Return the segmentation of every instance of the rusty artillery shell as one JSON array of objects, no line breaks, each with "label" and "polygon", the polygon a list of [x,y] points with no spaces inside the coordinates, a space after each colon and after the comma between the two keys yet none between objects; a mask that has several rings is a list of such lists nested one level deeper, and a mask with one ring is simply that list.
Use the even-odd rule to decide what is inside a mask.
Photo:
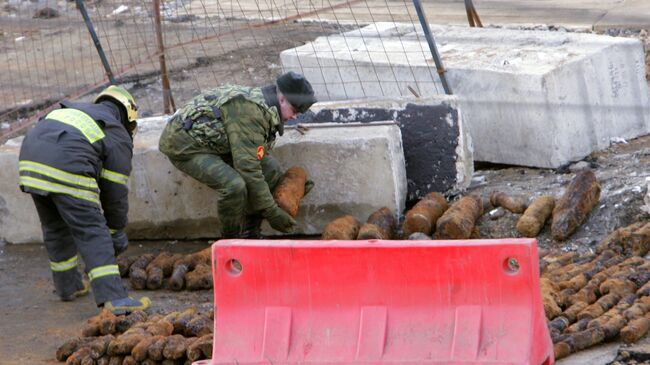
[{"label": "rusty artillery shell", "polygon": [[150,346],[164,336],[151,336],[153,337],[148,337],[139,342],[131,351],[131,356],[137,361],[144,361],[148,356],[148,350]]},{"label": "rusty artillery shell", "polygon": [[586,275],[583,273],[575,275],[572,279],[565,281],[563,281],[559,283],[559,287],[562,289],[573,289],[574,291],[578,291],[586,285],[590,278]]},{"label": "rusty artillery shell", "polygon": [[324,229],[321,238],[323,240],[356,240],[361,226],[361,223],[354,217],[350,215],[345,215],[334,220],[327,225]]},{"label": "rusty artillery shell", "polygon": [[108,310],[102,310],[99,314],[88,319],[86,324],[82,327],[81,334],[84,337],[96,336],[109,334],[114,332],[114,324],[117,317]]},{"label": "rusty artillery shell", "polygon": [[174,333],[180,334],[185,333],[187,328],[187,324],[196,316],[196,308],[189,308],[182,312],[177,315],[173,322],[174,329]]},{"label": "rusty artillery shell", "polygon": [[599,327],[595,327],[593,328],[589,328],[583,331],[574,333],[567,339],[564,341],[569,344],[571,348],[572,352],[575,352],[591,347],[604,341],[606,337],[605,331]]},{"label": "rusty artillery shell", "polygon": [[642,287],[637,290],[636,294],[639,296],[649,296],[650,294],[650,282],[646,282]]},{"label": "rusty artillery shell", "polygon": [[551,227],[552,235],[555,240],[562,241],[566,239],[575,232],[578,227],[586,219],[588,215],[598,202],[601,188],[594,174],[591,170],[584,170],[578,172],[567,188],[563,196],[557,201],[553,211],[552,225]]},{"label": "rusty artillery shell", "polygon": [[96,337],[93,341],[88,344],[89,349],[91,358],[98,359],[106,354],[107,349],[110,342],[116,338],[112,335],[106,335],[104,336]]},{"label": "rusty artillery shell", "polygon": [[188,337],[199,337],[213,333],[214,322],[208,315],[202,314],[203,315],[198,315],[191,319],[186,325],[184,335]]},{"label": "rusty artillery shell", "polygon": [[474,195],[468,195],[455,202],[451,206],[438,220],[436,228],[437,237],[441,239],[466,239],[470,237],[477,219],[480,217],[483,211],[482,197]]},{"label": "rusty artillery shell", "polygon": [[125,355],[130,354],[133,348],[142,340],[147,337],[151,336],[142,329],[138,328],[139,331],[134,331],[131,329],[122,335],[117,337],[108,344],[107,350],[107,354],[112,356],[117,355]]},{"label": "rusty artillery shell", "polygon": [[153,254],[145,254],[138,257],[134,263],[130,266],[129,271],[129,276],[132,287],[137,290],[141,290],[146,288],[147,275],[146,270],[147,265],[153,260],[154,256]]},{"label": "rusty artillery shell", "polygon": [[628,226],[617,229],[611,233],[600,242],[597,248],[597,253],[607,249],[611,249],[617,253],[621,254],[625,253],[626,249],[624,243],[630,240],[632,233],[642,227],[646,223],[642,222],[637,222]]},{"label": "rusty artillery shell", "polygon": [[67,358],[66,365],[78,365],[90,363],[94,363],[94,360],[90,356],[90,352],[89,348],[85,347],[81,347]]},{"label": "rusty artillery shell", "polygon": [[163,356],[167,359],[178,359],[185,356],[187,348],[187,340],[181,335],[173,335],[168,337],[167,337],[164,349],[163,350]]},{"label": "rusty artillery shell", "polygon": [[162,252],[148,264],[146,269],[147,275],[146,287],[151,290],[159,289],[163,283],[163,278],[171,275],[175,260],[180,259],[180,255],[175,255],[168,252]]},{"label": "rusty artillery shell", "polygon": [[521,196],[511,196],[503,192],[494,192],[490,194],[490,203],[495,207],[501,207],[506,209],[513,213],[519,214],[524,213],[527,207],[527,199]]},{"label": "rusty artillery shell", "polygon": [[560,342],[555,344],[554,345],[554,356],[556,360],[559,359],[569,356],[571,354],[571,350],[570,345],[564,342]]},{"label": "rusty artillery shell", "polygon": [[518,221],[516,227],[519,233],[526,237],[536,237],[539,233],[548,219],[551,215],[555,204],[555,198],[551,196],[543,196],[536,199],[524,212]]},{"label": "rusty artillery shell", "polygon": [[55,356],[58,361],[64,361],[74,353],[78,350],[83,347],[88,347],[86,346],[95,339],[91,337],[77,337],[71,339],[67,341],[57,349]]},{"label": "rusty artillery shell", "polygon": [[149,347],[147,352],[148,358],[157,361],[162,361],[164,358],[163,352],[165,345],[167,341],[167,337],[160,337],[160,338],[153,342],[152,343]]},{"label": "rusty artillery shell", "polygon": [[631,281],[623,278],[612,278],[607,280],[601,284],[599,289],[601,294],[604,295],[610,293],[616,293],[622,296],[630,293],[634,293],[637,289],[635,284]]},{"label": "rusty artillery shell", "polygon": [[556,301],[558,289],[557,285],[553,283],[547,278],[540,278],[540,286],[542,295],[542,299],[545,313],[548,320],[551,320],[561,314],[561,310]]},{"label": "rusty artillery shell", "polygon": [[432,240],[432,237],[420,232],[415,232],[408,236],[408,240]]},{"label": "rusty artillery shell", "polygon": [[644,317],[634,319],[627,324],[621,331],[620,334],[623,341],[628,344],[633,343],[644,337],[646,333],[650,330],[650,313],[646,313]]},{"label": "rusty artillery shell", "polygon": [[168,336],[172,334],[174,327],[172,323],[165,319],[161,319],[147,325],[145,329],[147,332],[153,336]]},{"label": "rusty artillery shell", "polygon": [[570,324],[569,319],[562,315],[556,317],[548,323],[548,325],[549,329],[554,330],[558,333],[560,333],[565,330],[568,326]]},{"label": "rusty artillery shell", "polygon": [[213,334],[209,334],[199,338],[190,345],[187,350],[187,356],[189,360],[194,361],[202,359],[207,359],[212,358]]},{"label": "rusty artillery shell", "polygon": [[586,318],[591,319],[597,318],[603,314],[617,304],[621,298],[620,294],[614,293],[610,293],[600,298],[595,302],[587,307],[577,315],[578,320]]},{"label": "rusty artillery shell", "polygon": [[396,221],[395,217],[388,207],[383,207],[370,215],[367,221],[367,223],[361,226],[357,239],[362,240],[376,239],[381,240],[389,240],[393,238],[395,234],[396,225]]},{"label": "rusty artillery shell", "polygon": [[578,302],[574,304],[573,304],[562,313],[562,316],[566,317],[569,321],[569,323],[574,323],[577,319],[577,315],[588,306],[588,304],[584,302]]},{"label": "rusty artillery shell", "polygon": [[138,257],[139,256],[126,256],[124,254],[117,256],[116,261],[121,277],[125,277],[128,276],[130,266],[135,262]]},{"label": "rusty artillery shell", "polygon": [[307,175],[303,168],[294,166],[287,170],[276,188],[273,194],[274,199],[279,206],[293,217],[296,217],[301,200],[304,196],[305,192],[305,183],[307,179]]},{"label": "rusty artillery shell", "polygon": [[211,266],[203,264],[198,264],[194,270],[185,274],[185,280],[187,290],[192,290],[211,289],[213,283]]},{"label": "rusty artillery shell", "polygon": [[436,225],[437,221],[447,209],[448,205],[445,198],[440,193],[432,192],[423,197],[413,208],[406,213],[405,220],[403,224],[404,237],[408,237],[412,234],[418,232],[423,233],[426,235],[431,235]]},{"label": "rusty artillery shell", "polygon": [[138,365],[138,362],[130,355],[126,355],[123,360],[122,363],[122,365]]},{"label": "rusty artillery shell", "polygon": [[594,303],[598,298],[596,294],[598,290],[598,286],[591,282],[590,282],[571,297],[569,299],[568,304],[572,305],[578,302],[584,302],[588,304]]},{"label": "rusty artillery shell", "polygon": [[137,323],[146,321],[148,317],[146,312],[138,310],[131,313],[131,314],[124,316],[119,316],[116,318],[115,329],[116,332],[124,332]]},{"label": "rusty artillery shell", "polygon": [[109,365],[122,365],[123,361],[123,356],[119,355],[115,355],[117,356],[111,356],[109,361]]}]

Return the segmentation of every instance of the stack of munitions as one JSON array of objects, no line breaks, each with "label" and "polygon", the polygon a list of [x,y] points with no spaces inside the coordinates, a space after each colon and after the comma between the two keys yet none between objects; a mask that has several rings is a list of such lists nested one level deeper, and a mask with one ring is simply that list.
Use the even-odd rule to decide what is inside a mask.
[{"label": "stack of munitions", "polygon": [[138,311],[126,316],[115,316],[106,310],[88,320],[82,331],[82,336],[68,340],[57,349],[56,359],[70,365],[94,364],[101,365],[160,364],[183,364],[198,360],[211,358],[213,333],[213,312],[201,313],[192,308],[182,312],[173,312],[165,316],[157,315],[148,316],[143,312]]},{"label": "stack of munitions", "polygon": [[555,345],[555,358],[559,359],[573,353],[620,336],[627,343],[633,342],[644,336],[650,328],[650,261],[642,257],[648,252],[647,245],[650,237],[647,233],[646,224],[636,224],[615,231],[601,242],[596,255],[586,255],[580,256],[574,253],[551,255],[547,255],[540,260],[541,277],[540,281],[544,306],[552,339]]},{"label": "stack of munitions", "polygon": [[186,289],[191,290],[212,289],[211,256],[211,248],[207,248],[198,252],[186,255],[163,252],[157,255],[151,254],[146,254],[138,256],[119,256],[117,261],[120,272],[123,277],[129,277],[133,289],[145,289],[154,290],[163,287],[165,278],[167,278],[169,288],[176,290]]}]

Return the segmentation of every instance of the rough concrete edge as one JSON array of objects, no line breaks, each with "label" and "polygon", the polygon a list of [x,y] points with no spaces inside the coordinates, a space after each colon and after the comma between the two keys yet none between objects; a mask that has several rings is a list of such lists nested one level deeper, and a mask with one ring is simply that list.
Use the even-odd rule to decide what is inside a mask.
[{"label": "rough concrete edge", "polygon": [[[391,156],[391,159],[397,158],[400,161],[393,161],[398,165],[398,170],[393,170],[393,180],[396,184],[394,194],[395,205],[398,210],[395,214],[399,217],[405,209],[406,200],[408,195],[408,183],[406,171],[406,167],[401,130],[397,123],[393,122],[396,132],[396,133],[390,135],[389,144],[393,144],[389,149],[398,156]],[[402,179],[398,178],[401,174]],[[389,122],[383,122],[384,124]],[[401,195],[402,199],[399,199]]]},{"label": "rough concrete edge", "polygon": [[464,125],[464,119],[461,107],[460,106],[460,102],[456,98],[456,108],[458,115],[459,141],[456,151],[458,158],[456,162],[457,177],[455,186],[458,190],[462,191],[469,187],[474,171],[474,155],[473,142],[470,134],[468,130]]}]

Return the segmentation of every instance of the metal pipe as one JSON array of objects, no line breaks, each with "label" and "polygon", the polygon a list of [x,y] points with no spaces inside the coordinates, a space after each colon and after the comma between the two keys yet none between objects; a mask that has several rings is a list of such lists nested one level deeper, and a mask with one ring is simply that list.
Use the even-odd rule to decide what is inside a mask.
[{"label": "metal pipe", "polygon": [[444,68],[428,23],[420,2],[420,0],[413,0],[414,6],[418,15],[424,34],[433,57],[436,67],[438,73],[442,84],[446,94],[451,96],[452,92],[450,87],[447,82],[445,75],[446,70]]},{"label": "metal pipe", "polygon": [[80,11],[93,41],[102,63],[105,70],[108,78],[111,84],[115,84],[117,83],[112,72],[109,64],[100,42],[98,37],[94,29],[93,25],[84,5],[83,0],[76,0],[76,4]]},{"label": "metal pipe", "polygon": [[475,27],[474,19],[471,6],[471,0],[464,0],[465,7],[469,25],[471,26],[469,27]]},{"label": "metal pipe", "polygon": [[160,8],[160,0],[153,0],[154,12],[154,20],[156,35],[159,57],[162,87],[164,113],[169,114],[173,113],[175,111],[175,107],[171,92],[165,58],[165,51],[162,30]]}]

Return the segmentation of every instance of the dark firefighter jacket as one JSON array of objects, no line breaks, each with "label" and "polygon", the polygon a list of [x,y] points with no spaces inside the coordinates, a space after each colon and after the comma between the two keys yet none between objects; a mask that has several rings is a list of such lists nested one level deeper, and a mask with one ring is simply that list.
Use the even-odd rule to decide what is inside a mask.
[{"label": "dark firefighter jacket", "polygon": [[53,193],[66,194],[79,199],[97,204],[102,209],[109,228],[112,232],[123,229],[127,223],[128,201],[128,180],[132,167],[131,163],[133,146],[132,139],[120,121],[116,111],[109,106],[100,104],[61,102],[61,108],[51,112],[36,124],[34,128],[28,132],[22,144],[19,159],[20,188],[25,192],[42,195]]}]

